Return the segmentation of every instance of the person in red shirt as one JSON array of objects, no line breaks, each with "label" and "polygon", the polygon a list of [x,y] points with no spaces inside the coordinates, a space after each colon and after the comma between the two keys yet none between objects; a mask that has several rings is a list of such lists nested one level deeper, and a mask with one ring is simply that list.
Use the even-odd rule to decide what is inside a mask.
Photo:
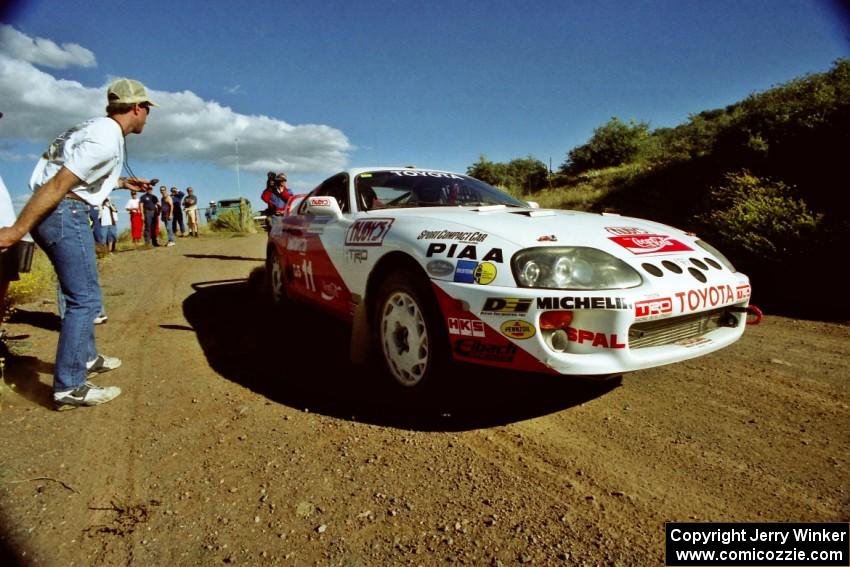
[{"label": "person in red shirt", "polygon": [[272,172],[269,172],[267,178],[267,185],[260,198],[269,206],[265,212],[268,215],[274,215],[283,213],[289,200],[293,195],[286,185],[287,181],[287,175],[282,172],[276,175]]}]

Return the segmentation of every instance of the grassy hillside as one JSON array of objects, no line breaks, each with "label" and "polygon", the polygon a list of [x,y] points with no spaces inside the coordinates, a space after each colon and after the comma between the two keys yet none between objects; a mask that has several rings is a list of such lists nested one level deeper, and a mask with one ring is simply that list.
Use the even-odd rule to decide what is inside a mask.
[{"label": "grassy hillside", "polygon": [[649,130],[647,123],[624,123],[615,118],[598,128],[589,142],[570,151],[561,171],[550,180],[557,188],[514,192],[548,206],[596,211],[607,210],[655,220],[697,232],[729,256],[740,270],[752,276],[754,287],[754,302],[776,313],[839,320],[850,319],[850,303],[845,299],[843,279],[837,274],[850,246],[850,184],[843,170],[850,151],[850,60],[838,60],[828,72],[804,76],[725,108],[701,112],[675,128]]}]

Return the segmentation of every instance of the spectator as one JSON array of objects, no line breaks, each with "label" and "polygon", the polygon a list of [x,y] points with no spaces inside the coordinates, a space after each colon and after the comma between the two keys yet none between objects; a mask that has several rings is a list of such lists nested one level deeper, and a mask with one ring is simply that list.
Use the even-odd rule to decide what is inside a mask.
[{"label": "spectator", "polygon": [[268,206],[265,212],[266,215],[271,215],[282,214],[285,210],[288,201],[293,195],[286,186],[287,180],[286,174],[282,172],[273,177],[273,172],[269,172],[266,187],[261,196],[261,198]]},{"label": "spectator", "polygon": [[140,189],[146,186],[147,180],[119,177],[124,164],[125,136],[131,133],[141,134],[153,104],[141,82],[119,78],[108,87],[106,117],[93,118],[70,129],[55,140],[36,166],[30,181],[33,194],[13,225],[0,229],[0,249],[10,248],[31,230],[36,241],[50,259],[58,276],[67,307],[59,335],[53,385],[55,409],[60,410],[106,403],[120,395],[121,389],[113,386],[101,387],[88,382],[89,376],[118,368],[122,362],[118,359],[97,353],[93,320],[98,314],[102,301],[92,235],[86,214],[90,206],[100,204],[116,188]]},{"label": "spectator", "polygon": [[179,224],[181,238],[185,236],[185,227],[183,215],[182,201],[184,197],[184,193],[175,187],[171,187],[171,198],[173,205],[173,211],[172,230],[176,235]]},{"label": "spectator", "polygon": [[125,210],[130,214],[131,237],[134,244],[137,244],[142,241],[142,234],[144,221],[140,203],[136,191],[131,191],[131,196],[126,205],[125,206]]},{"label": "spectator", "polygon": [[[10,283],[19,279],[19,271],[29,271],[29,265],[28,258],[21,257],[28,254],[30,259],[33,244],[28,234],[24,239],[12,248],[0,252],[0,324],[1,326],[6,306],[5,299]],[[15,224],[16,218],[10,195],[1,176],[0,179],[0,226],[9,226]],[[5,331],[0,326],[0,339],[5,338]]]},{"label": "spectator", "polygon": [[105,246],[108,252],[112,253],[116,251],[117,239],[117,209],[107,197],[101,207],[100,219],[99,220],[103,233]]},{"label": "spectator", "polygon": [[174,240],[174,233],[172,225],[173,213],[173,202],[171,198],[168,194],[165,186],[160,187],[161,197],[160,205],[161,219],[166,227],[167,237],[167,246],[170,247],[175,245]]},{"label": "spectator", "polygon": [[190,236],[198,237],[197,208],[197,198],[194,194],[194,191],[192,187],[187,187],[187,194],[183,201],[183,208],[184,208],[189,229]]},{"label": "spectator", "polygon": [[151,244],[155,247],[159,246],[158,239],[158,217],[159,205],[157,197],[152,193],[152,187],[147,186],[139,199],[140,203],[140,210],[143,215],[144,221],[144,238],[145,244]]}]

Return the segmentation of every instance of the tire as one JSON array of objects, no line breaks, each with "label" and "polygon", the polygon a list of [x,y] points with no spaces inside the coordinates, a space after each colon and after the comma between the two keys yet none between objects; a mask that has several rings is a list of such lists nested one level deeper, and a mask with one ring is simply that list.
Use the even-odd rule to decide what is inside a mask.
[{"label": "tire", "polygon": [[374,310],[372,324],[374,344],[385,374],[402,390],[420,392],[432,389],[447,366],[448,341],[438,306],[426,278],[407,272],[397,272],[387,276],[379,285]]},{"label": "tire", "polygon": [[284,282],[284,273],[281,264],[279,254],[274,246],[269,246],[267,250],[266,261],[266,288],[267,296],[272,306],[276,308],[280,308],[287,303],[287,295]]}]

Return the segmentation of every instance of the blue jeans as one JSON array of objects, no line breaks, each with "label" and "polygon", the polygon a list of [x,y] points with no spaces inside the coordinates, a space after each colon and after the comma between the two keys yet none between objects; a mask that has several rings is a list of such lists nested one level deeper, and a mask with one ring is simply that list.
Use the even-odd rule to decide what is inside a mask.
[{"label": "blue jeans", "polygon": [[174,242],[174,231],[173,224],[170,219],[169,220],[166,216],[162,217],[162,221],[166,228],[168,242]]},{"label": "blue jeans", "polygon": [[158,228],[158,218],[156,210],[144,210],[144,239],[146,244],[153,244],[154,246],[158,246],[158,234],[157,236]]},{"label": "blue jeans", "polygon": [[65,311],[60,330],[56,357],[53,390],[57,392],[67,392],[75,389],[86,381],[87,373],[86,363],[95,359],[97,355],[95,342],[94,319],[98,314],[102,304],[102,296],[98,278],[94,241],[88,222],[88,204],[66,197],[32,232],[32,236],[49,258],[57,274],[62,294],[65,300]]}]

